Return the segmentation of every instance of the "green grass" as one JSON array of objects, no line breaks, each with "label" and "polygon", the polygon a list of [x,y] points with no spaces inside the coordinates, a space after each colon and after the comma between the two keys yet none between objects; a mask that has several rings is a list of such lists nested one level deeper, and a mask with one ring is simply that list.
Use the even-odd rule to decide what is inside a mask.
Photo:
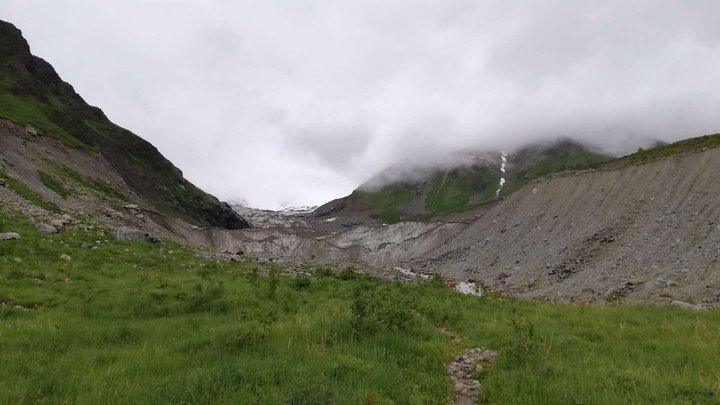
[{"label": "green grass", "polygon": [[77,185],[91,191],[99,192],[109,197],[122,200],[127,200],[127,197],[102,179],[89,178],[79,173],[66,165],[49,160],[45,162],[49,164],[49,165],[54,166],[58,174],[68,179]]},{"label": "green grass", "polygon": [[[90,106],[84,102],[69,84],[63,82],[45,61],[31,58],[20,37],[11,35],[1,39],[3,49],[15,49],[17,55],[9,55],[0,61],[0,116],[21,125],[30,125],[38,131],[39,135],[52,137],[71,147],[100,153],[113,167],[132,190],[163,212],[198,224],[231,228],[242,227],[243,223],[225,206],[219,204],[216,200],[182,178],[182,173],[160,154],[154,146],[130,132],[110,122],[100,109]],[[91,187],[115,198],[125,198],[107,184],[96,181]]]},{"label": "green grass", "polygon": [[[40,236],[23,218],[0,214],[0,232],[19,231],[21,240],[0,242],[0,313],[0,397],[4,403],[248,403],[293,404],[344,403],[405,404],[445,403],[453,388],[443,366],[449,357],[468,347],[482,346],[501,352],[496,365],[481,374],[489,402],[497,404],[611,404],[626,403],[669,404],[717,404],[720,380],[720,313],[641,306],[586,306],[462,296],[430,282],[410,286],[370,279],[349,272],[331,273],[326,266],[308,264],[303,267],[314,277],[283,277],[279,266],[254,262],[222,263],[201,259],[185,248],[171,243],[153,244],[113,241],[101,230]],[[436,328],[454,329],[464,340],[457,345]],[[62,254],[71,255],[72,261],[60,260]],[[33,310],[15,310],[16,304]],[[81,248],[83,242],[98,248]]]},{"label": "green grass", "polygon": [[0,176],[17,194],[38,206],[45,209],[59,214],[61,210],[55,203],[48,201],[39,194],[18,180],[8,175],[4,171],[0,170]]},{"label": "green grass", "polygon": [[609,155],[593,152],[581,145],[573,143],[561,143],[540,152],[537,156],[522,157],[532,163],[521,170],[513,172],[512,170],[507,178],[507,183],[501,192],[501,196],[508,196],[519,189],[530,181],[539,178],[555,173],[576,170],[585,170],[598,167],[612,159]]},{"label": "green grass", "polygon": [[37,171],[42,183],[47,187],[52,190],[59,195],[64,198],[71,194],[71,191],[67,189],[67,188],[51,175],[43,171]]},{"label": "green grass", "polygon": [[607,162],[610,158],[605,155],[592,152],[584,148],[574,148],[566,153],[562,153],[554,156],[545,156],[541,158],[523,174],[529,179],[539,178],[557,172],[573,170],[582,170],[595,167],[602,163]]},{"label": "green grass", "polygon": [[416,194],[413,185],[403,184],[398,184],[384,187],[377,191],[358,191],[353,197],[355,200],[368,205],[373,209],[379,211],[378,217],[384,222],[390,224],[399,222],[402,218],[398,209],[401,205],[410,202]]},{"label": "green grass", "polygon": [[720,146],[720,134],[714,134],[693,138],[662,146],[646,150],[642,150],[630,156],[630,163],[640,163],[651,160],[683,153],[698,151],[707,148],[717,147]]},{"label": "green grass", "polygon": [[81,148],[88,148],[85,144],[67,132],[48,117],[47,110],[48,106],[40,102],[32,96],[24,96],[16,95],[0,89],[0,117],[8,119],[20,125],[30,125],[36,129],[39,133],[53,137],[65,144],[72,147]]},{"label": "green grass", "polygon": [[474,167],[456,169],[449,172],[435,175],[432,180],[432,187],[425,201],[425,205],[429,212],[442,215],[466,210],[478,204],[490,202],[495,199],[495,194],[500,178],[500,170],[483,166],[472,166]]}]

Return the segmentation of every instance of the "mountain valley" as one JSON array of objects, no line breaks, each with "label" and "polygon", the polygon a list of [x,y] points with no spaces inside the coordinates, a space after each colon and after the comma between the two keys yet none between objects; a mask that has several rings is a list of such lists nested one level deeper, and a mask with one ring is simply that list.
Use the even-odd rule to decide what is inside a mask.
[{"label": "mountain valley", "polygon": [[0,363],[0,403],[281,403],[285,404],[556,403],[716,403],[720,386],[720,134],[701,136],[667,144],[659,141],[630,155],[616,156],[568,137],[549,138],[509,150],[460,150],[429,165],[395,164],[369,178],[349,195],[312,207],[291,207],[277,211],[257,209],[238,202],[225,203],[195,186],[149,142],[110,121],[99,108],[88,105],[48,62],[34,55],[16,26],[0,21]]}]

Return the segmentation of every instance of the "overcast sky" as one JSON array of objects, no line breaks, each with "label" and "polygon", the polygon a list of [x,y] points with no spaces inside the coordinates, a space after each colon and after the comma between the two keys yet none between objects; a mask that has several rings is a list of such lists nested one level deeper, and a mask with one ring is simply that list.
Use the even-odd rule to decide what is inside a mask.
[{"label": "overcast sky", "polygon": [[112,120],[154,143],[193,183],[223,199],[246,199],[252,206],[272,208],[289,205],[318,204],[346,194],[384,167],[399,162],[419,162],[462,148],[511,148],[521,143],[554,136],[572,136],[617,151],[629,151],[651,138],[670,140],[720,131],[720,1],[605,0],[601,2],[569,1],[399,0],[120,0],[1,0],[0,17],[22,29],[34,53],[46,59],[89,103],[101,107]]}]

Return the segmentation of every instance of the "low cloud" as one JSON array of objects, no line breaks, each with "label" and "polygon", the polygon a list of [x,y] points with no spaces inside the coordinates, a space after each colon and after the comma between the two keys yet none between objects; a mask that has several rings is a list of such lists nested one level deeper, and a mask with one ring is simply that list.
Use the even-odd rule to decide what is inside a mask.
[{"label": "low cloud", "polygon": [[559,136],[571,137],[615,153],[626,153],[657,139],[668,141],[720,131],[720,23],[720,1],[613,0],[591,4],[567,0],[512,2],[483,0],[311,1],[130,0],[121,2],[6,0],[0,4],[0,19],[11,21],[24,31],[34,52],[48,60],[90,102],[101,107],[114,120],[152,142],[195,183],[222,198],[245,198],[251,205],[274,208],[287,204],[319,204],[347,193],[391,164],[412,167],[437,164],[438,156],[453,156],[454,151],[511,149],[527,143]]}]

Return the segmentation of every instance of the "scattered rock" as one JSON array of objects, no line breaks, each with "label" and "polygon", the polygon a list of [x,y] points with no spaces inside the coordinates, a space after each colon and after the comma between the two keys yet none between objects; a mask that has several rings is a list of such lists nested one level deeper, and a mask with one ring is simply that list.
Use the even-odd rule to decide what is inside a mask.
[{"label": "scattered rock", "polygon": [[32,310],[29,308],[27,308],[21,305],[16,305],[12,307],[19,311],[24,312],[28,312]]},{"label": "scattered rock", "polygon": [[700,311],[704,309],[701,305],[692,304],[682,301],[678,300],[674,300],[671,302],[671,306],[690,310]]},{"label": "scattered rock", "polygon": [[140,241],[145,241],[153,243],[158,243],[159,239],[141,230],[136,229],[123,226],[118,228],[114,232],[114,237],[119,240]]},{"label": "scattered rock", "polygon": [[8,232],[4,233],[0,233],[0,240],[13,240],[20,239],[20,235],[17,233],[11,232]]},{"label": "scattered rock", "polygon": [[50,225],[54,227],[59,231],[60,231],[64,230],[66,225],[66,221],[59,219],[55,219],[50,221]]},{"label": "scattered rock", "polygon": [[483,296],[483,289],[474,282],[466,281],[464,282],[460,282],[456,285],[454,289],[462,294],[467,295],[473,295],[479,297]]},{"label": "scattered rock", "polygon": [[71,261],[71,256],[64,254],[63,253],[60,257],[61,260],[67,261]]},{"label": "scattered rock", "polygon": [[462,356],[455,357],[450,363],[447,368],[449,374],[454,383],[455,399],[454,404],[459,404],[468,405],[477,403],[476,399],[479,397],[482,391],[481,382],[473,377],[475,372],[484,370],[484,366],[494,361],[497,355],[495,351],[479,348],[467,349]]},{"label": "scattered rock", "polygon": [[122,214],[119,212],[110,208],[106,208],[105,211],[106,216],[110,217],[111,218],[115,218],[122,217]]},{"label": "scattered rock", "polygon": [[39,232],[47,234],[53,234],[58,233],[58,229],[54,226],[49,224],[44,223],[36,224],[36,228]]}]

